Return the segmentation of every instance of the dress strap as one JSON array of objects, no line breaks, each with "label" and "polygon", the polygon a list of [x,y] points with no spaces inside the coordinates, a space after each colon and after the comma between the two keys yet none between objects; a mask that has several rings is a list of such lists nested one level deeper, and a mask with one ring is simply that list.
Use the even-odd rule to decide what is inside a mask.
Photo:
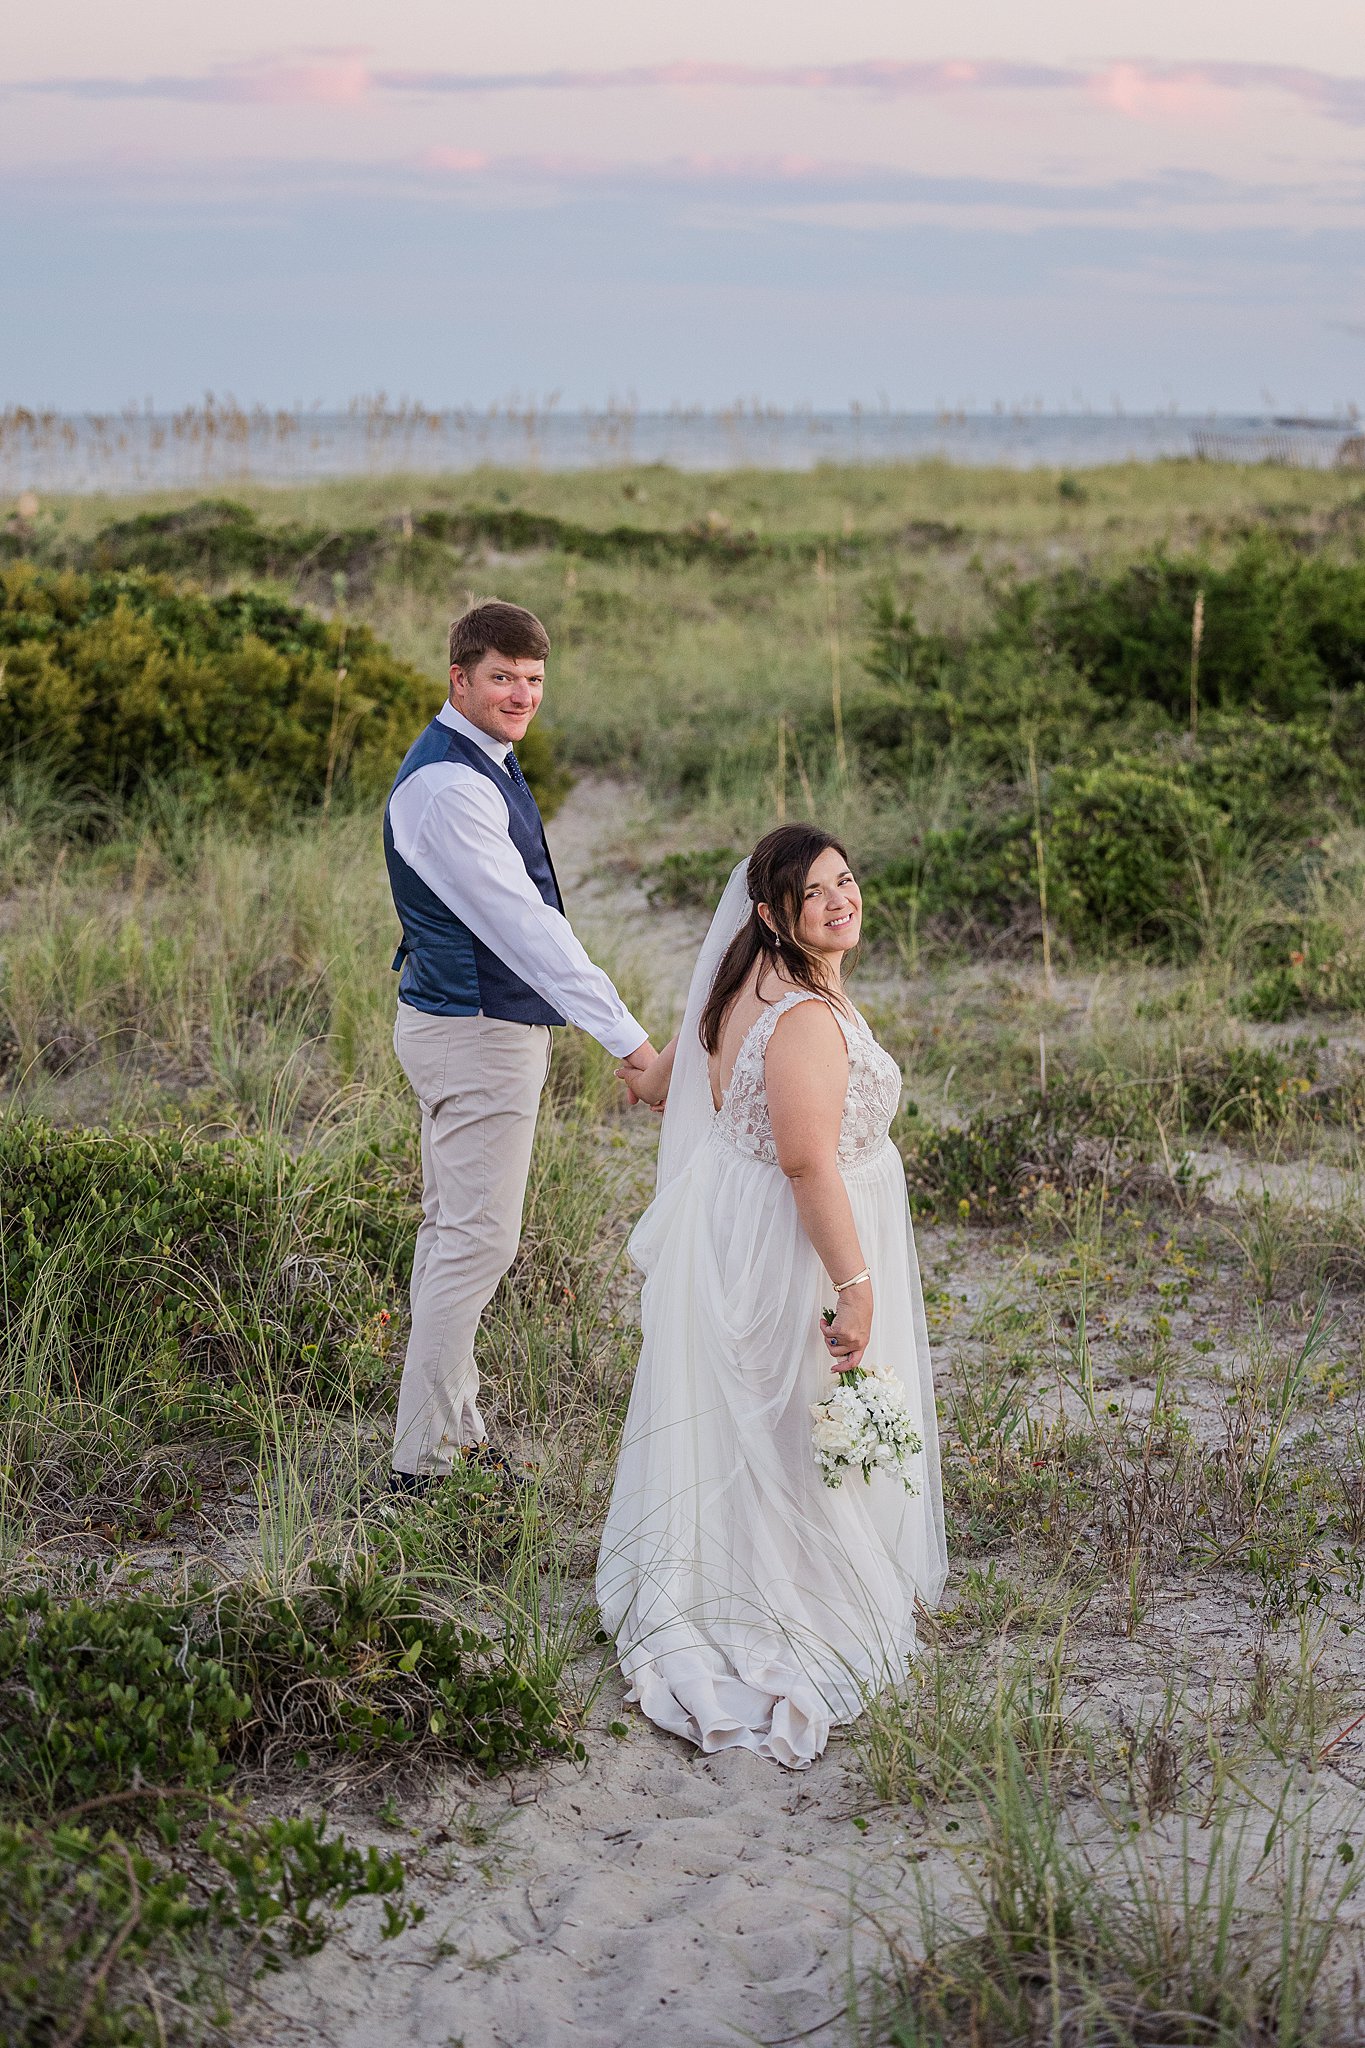
[{"label": "dress strap", "polygon": [[847,1043],[851,1044],[852,1023],[829,998],[813,990],[797,989],[791,991],[764,1012],[756,1031],[760,1043],[765,1051],[777,1021],[792,1008],[803,1002],[815,1001],[824,1003],[838,1021]]}]

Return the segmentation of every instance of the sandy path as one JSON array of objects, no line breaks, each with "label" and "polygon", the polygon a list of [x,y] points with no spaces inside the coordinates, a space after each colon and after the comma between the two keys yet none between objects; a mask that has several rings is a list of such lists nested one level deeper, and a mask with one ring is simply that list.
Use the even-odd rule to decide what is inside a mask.
[{"label": "sandy path", "polygon": [[1360,1198],[1361,1187],[1359,1174],[1316,1159],[1259,1160],[1240,1154],[1228,1145],[1213,1145],[1191,1152],[1191,1162],[1210,1200],[1235,1204],[1267,1197],[1274,1203],[1287,1203],[1305,1211],[1334,1209]]},{"label": "sandy path", "polygon": [[852,1897],[882,1906],[905,1880],[905,1824],[885,1817],[855,1829],[857,1786],[835,1752],[808,1774],[794,1777],[741,1752],[704,1760],[634,1718],[624,1741],[595,1728],[586,1768],[554,1767],[523,1787],[532,1804],[508,1806],[496,1790],[478,1795],[489,1842],[460,1846],[461,1794],[450,1795],[451,1821],[426,1815],[409,1895],[427,1905],[427,1922],[388,1945],[377,1941],[368,1909],[319,1957],[263,1984],[247,2038],[262,2045],[314,2039],[332,2048],[398,2048],[459,2043],[464,2048],[619,2047],[649,2038],[667,2048],[733,2048],[736,2043],[799,2040],[819,2048],[847,2042],[850,1969],[868,1965],[880,1948],[870,1921],[851,1912]]},{"label": "sandy path", "polygon": [[628,786],[608,778],[585,777],[579,780],[546,830],[573,924],[591,952],[619,977],[648,992],[662,1010],[675,1017],[682,1009],[695,958],[709,921],[706,914],[652,906],[638,881],[605,856],[618,853],[645,811],[642,798]]}]

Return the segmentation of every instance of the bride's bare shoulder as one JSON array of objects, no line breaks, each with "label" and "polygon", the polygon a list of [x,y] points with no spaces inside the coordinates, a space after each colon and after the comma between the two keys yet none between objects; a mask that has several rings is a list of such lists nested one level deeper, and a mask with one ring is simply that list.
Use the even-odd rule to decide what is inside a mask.
[{"label": "bride's bare shoulder", "polygon": [[768,1039],[768,1057],[789,1060],[817,1059],[823,1062],[835,1056],[848,1054],[844,1032],[831,1001],[813,992],[808,997],[802,992],[804,999],[789,1003],[776,1020]]}]

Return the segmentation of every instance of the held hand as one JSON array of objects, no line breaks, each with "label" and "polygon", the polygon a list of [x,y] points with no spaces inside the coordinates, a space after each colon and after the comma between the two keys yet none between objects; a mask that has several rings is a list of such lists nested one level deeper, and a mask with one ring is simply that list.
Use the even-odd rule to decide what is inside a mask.
[{"label": "held hand", "polygon": [[642,1069],[623,1066],[617,1070],[617,1078],[625,1084],[632,1106],[642,1102],[657,1113],[662,1113],[669,1085],[669,1075],[661,1060],[656,1059]]},{"label": "held hand", "polygon": [[626,1086],[632,1104],[644,1101],[656,1114],[662,1114],[669,1089],[678,1040],[676,1035],[656,1057],[648,1042],[617,1070],[617,1076]]},{"label": "held hand", "polygon": [[873,1294],[871,1284],[865,1281],[845,1289],[838,1297],[833,1321],[821,1326],[831,1360],[831,1368],[836,1374],[856,1369],[861,1363],[869,1341],[873,1309]]},{"label": "held hand", "polygon": [[[644,1101],[656,1107],[655,1096],[643,1085],[645,1077],[660,1063],[651,1043],[647,1041],[623,1059],[614,1076],[625,1085],[629,1101],[633,1107]],[[666,1076],[657,1096],[657,1102],[660,1106],[667,1089]]]}]

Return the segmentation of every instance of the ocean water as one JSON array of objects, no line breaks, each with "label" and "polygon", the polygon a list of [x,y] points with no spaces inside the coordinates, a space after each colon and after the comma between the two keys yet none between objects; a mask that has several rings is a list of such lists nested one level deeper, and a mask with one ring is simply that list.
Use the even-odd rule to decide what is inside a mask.
[{"label": "ocean water", "polygon": [[183,412],[71,415],[0,411],[0,493],[119,491],[161,488],[221,488],[243,480],[281,483],[366,474],[463,472],[481,466],[568,471],[594,467],[663,464],[697,472],[745,468],[804,470],[821,463],[868,464],[937,459],[963,465],[1079,469],[1119,462],[1197,458],[1306,467],[1365,466],[1365,445],[1357,421],[1214,416],[1016,412],[925,414],[853,409],[841,413],[767,409],[569,412],[509,407],[483,412],[359,402],[343,412],[249,410],[211,400]]}]

